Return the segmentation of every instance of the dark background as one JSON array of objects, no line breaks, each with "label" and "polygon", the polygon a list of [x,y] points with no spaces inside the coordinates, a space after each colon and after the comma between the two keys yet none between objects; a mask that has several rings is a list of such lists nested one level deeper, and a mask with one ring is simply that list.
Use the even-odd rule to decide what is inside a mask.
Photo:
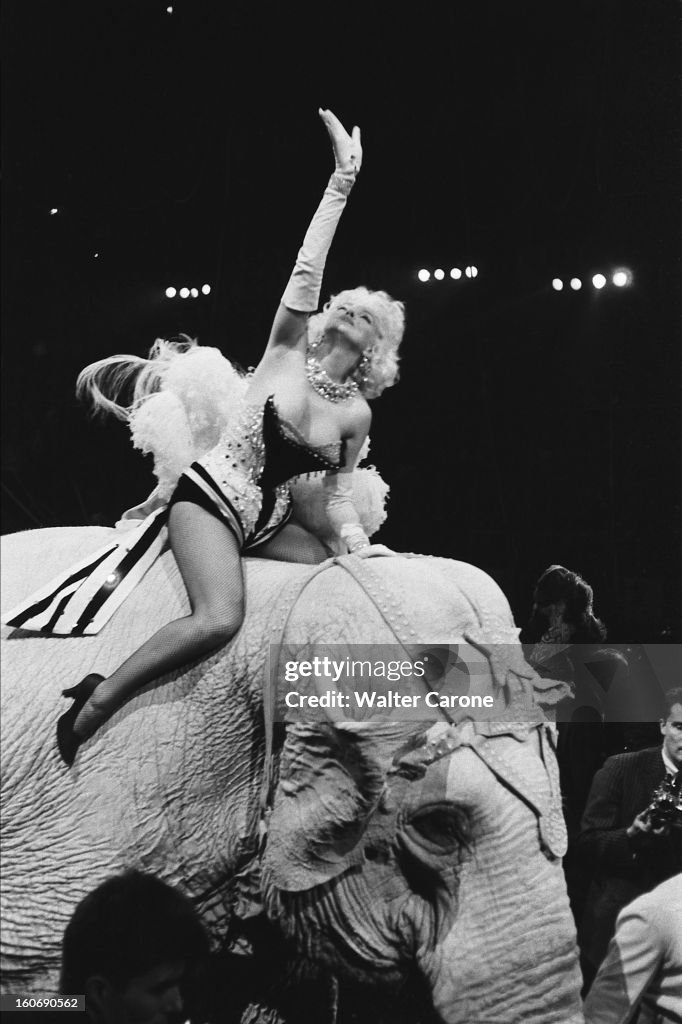
[{"label": "dark background", "polygon": [[[145,354],[155,337],[185,331],[247,366],[256,363],[304,231],[332,165],[317,106],[330,106],[347,125],[361,124],[366,161],[329,259],[324,294],[358,283],[385,288],[408,305],[402,381],[374,404],[372,458],[391,487],[389,518],[379,538],[394,548],[451,556],[486,568],[505,589],[520,624],[528,617],[533,581],[554,561],[581,572],[595,587],[597,610],[618,642],[680,640],[680,457],[679,216],[680,44],[679,5],[667,0],[629,0],[384,4],[348,2],[312,5],[179,0],[171,5],[150,0],[4,0],[4,156],[3,533],[41,526],[113,522],[123,509],[143,499],[153,485],[150,463],[133,450],[121,424],[92,423],[74,400],[73,382],[82,365],[115,352]],[[417,269],[470,264],[480,268],[476,281],[418,283]],[[590,275],[623,266],[633,271],[631,288],[593,290]],[[168,300],[165,287],[211,283],[209,297]],[[578,274],[585,283],[580,293],[551,291],[551,277]]]}]

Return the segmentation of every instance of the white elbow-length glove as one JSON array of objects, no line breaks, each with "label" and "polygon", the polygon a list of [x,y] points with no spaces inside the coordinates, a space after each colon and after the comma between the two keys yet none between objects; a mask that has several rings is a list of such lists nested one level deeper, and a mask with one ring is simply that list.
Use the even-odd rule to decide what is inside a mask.
[{"label": "white elbow-length glove", "polygon": [[328,110],[320,110],[319,114],[325,125],[333,145],[335,160],[335,170],[330,179],[300,248],[293,272],[282,297],[282,304],[289,309],[299,312],[315,312],[318,307],[325,262],[335,231],[362,162],[362,152],[359,130],[356,126],[350,136],[339,120]]},{"label": "white elbow-length glove", "polygon": [[329,473],[324,480],[324,502],[327,515],[333,530],[345,546],[348,552],[364,558],[385,555],[395,555],[393,551],[384,545],[372,545],[364,530],[353,501],[352,473]]},{"label": "white elbow-length glove", "polygon": [[311,313],[317,311],[326,259],[336,229],[354,181],[355,175],[345,175],[335,172],[331,177],[307,231],[302,245],[299,251],[294,269],[282,297],[282,304],[290,310]]},{"label": "white elbow-length glove", "polygon": [[324,503],[326,512],[333,531],[346,547],[347,551],[353,553],[369,546],[369,540],[362,526],[353,502],[352,473],[340,473],[329,473],[324,479]]}]

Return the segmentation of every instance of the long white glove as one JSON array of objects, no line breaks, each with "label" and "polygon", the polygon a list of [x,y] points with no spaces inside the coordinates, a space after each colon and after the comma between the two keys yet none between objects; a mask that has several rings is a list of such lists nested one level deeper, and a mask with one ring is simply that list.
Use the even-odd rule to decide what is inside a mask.
[{"label": "long white glove", "polygon": [[370,542],[361,524],[360,519],[353,502],[352,473],[330,473],[323,480],[324,496],[324,504],[328,518],[333,530],[343,543],[348,551],[352,553],[369,546]]},{"label": "long white glove", "polygon": [[318,307],[325,262],[335,231],[362,162],[362,153],[359,128],[354,127],[352,134],[348,134],[339,120],[328,110],[320,110],[319,113],[333,144],[336,169],[332,175],[300,248],[293,272],[282,297],[282,304],[289,309],[300,312],[315,312]]},{"label": "long white glove", "polygon": [[363,558],[379,556],[393,556],[397,553],[382,544],[371,544],[364,530],[353,502],[352,473],[327,474],[324,480],[325,505],[329,521],[337,535],[345,545],[348,552]]}]

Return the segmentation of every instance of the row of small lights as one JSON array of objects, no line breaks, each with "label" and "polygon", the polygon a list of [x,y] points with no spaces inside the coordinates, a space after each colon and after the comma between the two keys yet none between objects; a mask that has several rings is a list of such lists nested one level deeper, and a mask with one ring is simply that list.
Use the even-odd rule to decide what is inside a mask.
[{"label": "row of small lights", "polygon": [[[208,295],[211,291],[210,285],[204,284],[200,290],[195,287],[184,287],[177,289],[171,286],[166,289],[165,293],[168,298],[173,298],[177,296],[184,298],[192,297],[197,298],[199,294]],[[631,285],[633,278],[633,273],[627,269],[620,269],[611,274],[610,282],[617,288],[621,288]],[[478,277],[478,268],[473,265],[465,266],[464,271],[457,267],[450,268],[449,277],[453,280],[460,280],[463,276],[470,280]],[[432,272],[425,268],[418,270],[417,276],[420,282],[427,283],[432,277],[438,281],[445,280],[446,274],[442,268],[437,268]],[[609,282],[606,276],[600,272],[592,276],[591,283],[596,290],[602,290]],[[583,282],[579,277],[572,277],[567,284],[574,291],[582,290]],[[553,278],[552,283],[552,289],[559,292],[564,290],[564,281],[560,278]],[[52,207],[49,214],[55,216],[60,212],[58,208]],[[99,257],[99,252],[93,252],[94,259]],[[168,13],[172,13],[172,7],[168,7]]]},{"label": "row of small lights", "polygon": [[204,295],[209,295],[211,291],[210,285],[205,284],[199,289],[193,286],[192,288],[184,287],[177,289],[174,287],[167,287],[165,293],[166,297],[170,298],[174,298],[177,296],[184,299],[189,297],[198,298],[200,293]]},{"label": "row of small lights", "polygon": [[[633,276],[631,271],[623,269],[617,271],[612,274],[610,280],[613,285],[618,288],[626,287],[632,283]],[[595,289],[600,290],[604,288],[609,282],[605,275],[600,272],[592,276],[591,283]],[[568,283],[570,288],[575,291],[579,291],[582,287],[583,281],[577,277],[572,277]],[[556,291],[562,291],[564,287],[563,279],[557,278],[552,279],[552,288]]]},{"label": "row of small lights", "polygon": [[[478,276],[478,270],[476,266],[467,266],[464,271],[454,266],[449,272],[449,277],[454,280],[460,280],[464,274],[467,279],[472,279]],[[434,269],[433,274],[427,269],[423,268],[418,271],[417,277],[422,282],[428,282],[432,275],[435,280],[443,281],[446,275],[444,270],[441,268]]]}]

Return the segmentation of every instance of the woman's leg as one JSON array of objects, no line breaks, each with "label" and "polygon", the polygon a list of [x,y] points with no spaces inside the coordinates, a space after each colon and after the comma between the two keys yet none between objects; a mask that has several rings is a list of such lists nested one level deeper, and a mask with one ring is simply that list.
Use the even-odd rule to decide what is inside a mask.
[{"label": "woman's leg", "polygon": [[171,546],[188,594],[191,610],[190,614],[165,625],[124,662],[110,677],[100,683],[76,718],[74,730],[80,739],[87,738],[130,695],[145,684],[226,644],[238,630],[243,619],[244,602],[243,579],[240,551],[236,537],[222,521],[198,505],[190,502],[178,502],[171,507],[169,515],[169,534]]},{"label": "woman's leg", "polygon": [[266,558],[280,561],[310,564],[318,564],[331,557],[319,538],[291,519],[285,526],[280,529],[272,539],[252,551],[248,552],[249,556]]}]

